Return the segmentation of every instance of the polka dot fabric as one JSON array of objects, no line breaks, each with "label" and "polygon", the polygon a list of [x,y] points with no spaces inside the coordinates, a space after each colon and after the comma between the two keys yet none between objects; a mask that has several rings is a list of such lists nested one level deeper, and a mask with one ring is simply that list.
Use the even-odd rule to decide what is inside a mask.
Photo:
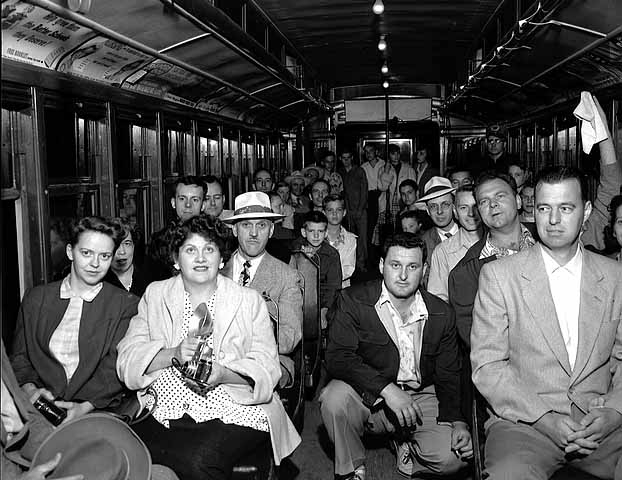
[{"label": "polka dot fabric", "polygon": [[[153,413],[153,418],[169,429],[169,419],[179,419],[186,413],[198,423],[219,419],[224,423],[247,427],[266,432],[269,432],[267,415],[261,407],[236,404],[221,384],[204,395],[199,395],[190,389],[181,378],[180,374],[172,366],[163,370],[161,374],[152,386],[157,393],[158,403]],[[194,314],[189,295],[186,291],[182,327],[179,338],[176,339],[176,343],[180,343],[188,334]],[[217,319],[214,305],[215,293],[210,299],[207,305],[210,314],[217,324]],[[208,339],[208,346],[213,349],[213,334]]]}]

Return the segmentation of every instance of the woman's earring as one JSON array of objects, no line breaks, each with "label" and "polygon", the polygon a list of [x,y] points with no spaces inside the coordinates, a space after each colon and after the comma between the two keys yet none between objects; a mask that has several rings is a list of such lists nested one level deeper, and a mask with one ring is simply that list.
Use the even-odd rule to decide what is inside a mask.
[{"label": "woman's earring", "polygon": [[224,261],[221,261],[219,266],[219,270],[222,270],[223,269],[225,264],[224,265]]},{"label": "woman's earring", "polygon": [[176,263],[175,262],[174,267],[176,270],[180,270],[180,267],[178,263]]}]

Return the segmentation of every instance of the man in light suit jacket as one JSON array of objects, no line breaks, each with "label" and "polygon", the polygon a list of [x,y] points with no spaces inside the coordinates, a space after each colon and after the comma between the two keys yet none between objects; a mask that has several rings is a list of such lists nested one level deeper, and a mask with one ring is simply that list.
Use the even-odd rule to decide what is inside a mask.
[{"label": "man in light suit jacket", "polygon": [[622,472],[622,310],[622,267],[612,260],[585,250],[579,240],[583,225],[591,213],[584,177],[577,170],[557,166],[542,173],[536,185],[536,225],[542,243],[515,255],[484,265],[481,271],[478,294],[474,305],[471,338],[471,357],[474,383],[490,404],[491,416],[486,424],[485,467],[490,479],[547,479],[561,466],[568,464],[603,479],[613,479],[617,464],[616,479]]},{"label": "man in light suit jacket", "polygon": [[[224,221],[233,225],[233,233],[240,245],[221,272],[225,276],[262,294],[265,293],[277,303],[279,314],[278,345],[282,370],[281,386],[288,384],[294,377],[294,362],[288,355],[294,351],[302,337],[302,297],[297,272],[292,268],[266,252],[266,246],[274,230],[273,220],[284,217],[271,211],[269,196],[262,192],[248,192],[235,197],[235,214]],[[244,266],[248,261],[248,276],[245,280]]]}]

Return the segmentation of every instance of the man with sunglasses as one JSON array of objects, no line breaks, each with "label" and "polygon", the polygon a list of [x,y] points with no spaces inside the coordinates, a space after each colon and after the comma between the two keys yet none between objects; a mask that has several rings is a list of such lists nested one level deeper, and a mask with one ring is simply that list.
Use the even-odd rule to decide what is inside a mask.
[{"label": "man with sunglasses", "polygon": [[506,174],[510,165],[512,160],[510,155],[506,153],[507,128],[494,124],[486,128],[486,154],[477,162],[473,166],[472,170],[478,174],[483,171],[493,169]]}]

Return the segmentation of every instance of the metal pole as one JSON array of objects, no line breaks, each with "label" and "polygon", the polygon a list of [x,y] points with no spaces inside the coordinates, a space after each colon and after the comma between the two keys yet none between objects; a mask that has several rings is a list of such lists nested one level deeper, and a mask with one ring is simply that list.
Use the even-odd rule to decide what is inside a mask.
[{"label": "metal pole", "polygon": [[389,161],[388,155],[389,143],[389,113],[390,115],[389,108],[389,101],[388,88],[385,92],[385,158],[385,162]]}]

